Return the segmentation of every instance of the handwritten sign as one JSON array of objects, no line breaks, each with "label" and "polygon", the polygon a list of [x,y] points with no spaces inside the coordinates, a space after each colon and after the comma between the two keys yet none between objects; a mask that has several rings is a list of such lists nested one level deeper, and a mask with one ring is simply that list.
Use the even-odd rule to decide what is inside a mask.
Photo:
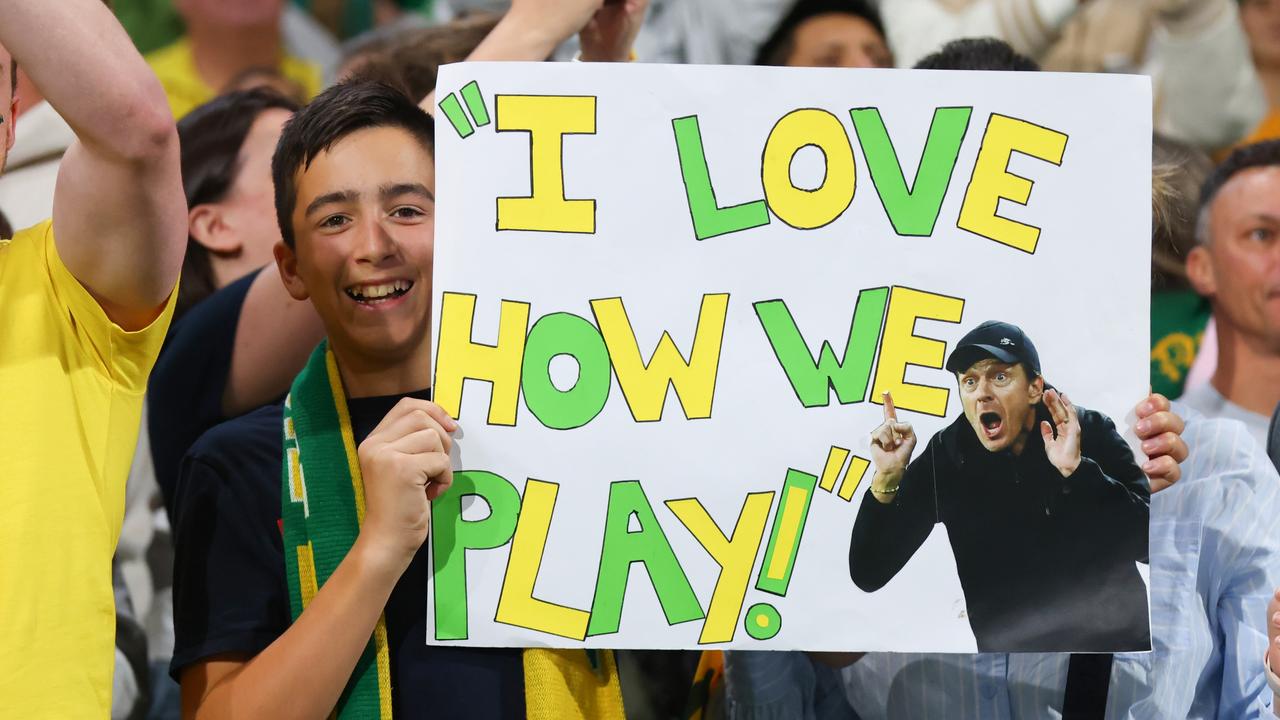
[{"label": "handwritten sign", "polygon": [[877,469],[869,437],[883,421],[886,391],[925,449],[931,437],[965,418],[960,380],[943,365],[961,337],[987,319],[1011,323],[1036,342],[1045,382],[1127,430],[1132,407],[1147,390],[1151,89],[1142,77],[624,65],[482,64],[451,65],[441,70],[437,119],[437,196],[433,315],[435,400],[459,420],[453,489],[433,505],[428,643],[488,646],[974,651],[971,584],[959,574],[948,523],[938,523],[887,585],[867,593],[850,580],[851,533]]}]

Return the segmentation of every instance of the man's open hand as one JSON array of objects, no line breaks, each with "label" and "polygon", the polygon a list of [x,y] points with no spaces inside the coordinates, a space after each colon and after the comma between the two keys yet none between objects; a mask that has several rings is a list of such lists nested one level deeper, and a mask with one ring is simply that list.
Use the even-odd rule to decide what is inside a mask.
[{"label": "man's open hand", "polygon": [[374,430],[359,446],[358,453],[365,493],[366,515],[360,534],[377,549],[379,558],[402,572],[425,539],[430,522],[430,501],[440,496],[453,481],[449,454],[451,443],[450,433],[457,428],[456,422],[435,403],[405,397],[388,413]]},{"label": "man's open hand", "polygon": [[1138,421],[1134,429],[1142,444],[1142,449],[1149,459],[1141,466],[1149,481],[1152,494],[1172,486],[1180,477],[1180,464],[1188,457],[1188,448],[1181,435],[1185,427],[1184,421],[1172,411],[1168,398],[1153,392],[1136,405],[1135,411]]},{"label": "man's open hand", "polygon": [[1046,421],[1041,422],[1041,432],[1048,459],[1064,478],[1071,476],[1081,463],[1081,428],[1075,408],[1066,396],[1051,389],[1044,394],[1044,402],[1053,420],[1053,425]]},{"label": "man's open hand", "polygon": [[898,421],[891,394],[887,392],[883,395],[884,422],[871,433],[871,453],[876,469],[871,488],[873,492],[883,495],[891,494],[898,486],[909,462],[917,442],[917,438],[910,423]]}]

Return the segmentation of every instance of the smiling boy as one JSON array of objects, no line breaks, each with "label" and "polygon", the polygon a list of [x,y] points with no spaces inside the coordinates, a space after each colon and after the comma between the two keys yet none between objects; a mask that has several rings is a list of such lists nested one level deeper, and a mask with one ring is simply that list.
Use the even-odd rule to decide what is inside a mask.
[{"label": "smiling boy", "polygon": [[428,529],[431,503],[452,484],[449,452],[456,423],[429,399],[431,282],[435,208],[434,128],[430,117],[397,91],[377,83],[349,82],[327,90],[285,126],[272,166],[282,243],[275,247],[280,276],[293,298],[312,302],[329,336],[295,381],[287,401],[227,422],[202,436],[185,457],[174,499],[175,554],[175,646],[172,671],[181,681],[184,716],[197,718],[364,717],[430,718],[621,717],[621,700],[612,654],[600,653],[599,669],[590,668],[586,652],[427,646],[426,601],[429,570],[423,545]]},{"label": "smiling boy", "polygon": [[1146,558],[1150,487],[1131,450],[1105,415],[1077,407],[1043,381],[1037,349],[1018,327],[990,320],[962,337],[945,366],[957,376],[964,413],[933,437],[919,458],[910,460],[917,439],[909,423],[898,421],[890,396],[885,398],[885,423],[872,434],[872,455],[876,468],[870,491],[865,494],[852,534],[848,561],[853,582],[867,593],[880,589],[901,570],[939,522],[946,525],[978,650],[1006,652],[1069,650],[1101,652],[1141,649],[1149,645],[1147,597],[1136,563]]}]

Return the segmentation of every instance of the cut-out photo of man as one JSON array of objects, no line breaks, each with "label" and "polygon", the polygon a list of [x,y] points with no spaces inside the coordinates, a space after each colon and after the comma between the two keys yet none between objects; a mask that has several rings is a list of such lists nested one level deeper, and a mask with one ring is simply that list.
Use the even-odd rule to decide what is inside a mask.
[{"label": "cut-out photo of man", "polygon": [[1146,587],[1136,566],[1147,557],[1150,488],[1129,447],[1106,415],[1079,407],[1045,381],[1036,347],[1020,328],[1004,322],[987,321],[963,336],[946,362],[946,369],[956,375],[964,414],[934,436],[913,461],[917,438],[910,424],[898,419],[890,394],[884,396],[884,423],[873,432],[870,446],[876,474],[856,516],[849,553],[850,578],[861,590],[874,593],[890,581],[916,553],[937,523],[945,524],[979,652],[1087,651],[1112,652],[1148,649],[1150,642]]}]

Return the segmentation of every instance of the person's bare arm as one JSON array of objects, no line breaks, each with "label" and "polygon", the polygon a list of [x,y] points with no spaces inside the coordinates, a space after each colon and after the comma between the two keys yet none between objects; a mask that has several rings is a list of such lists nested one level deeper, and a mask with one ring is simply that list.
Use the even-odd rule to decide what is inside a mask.
[{"label": "person's bare arm", "polygon": [[253,659],[213,658],[186,668],[181,677],[183,717],[199,720],[210,718],[324,718],[332,711],[371,635],[401,570],[374,557],[367,543],[358,542],[313,599],[307,609],[283,635]]},{"label": "person's bare arm", "polygon": [[561,43],[581,30],[603,6],[603,0],[513,0],[509,11],[485,39],[468,57],[468,61],[539,61],[547,59]]},{"label": "person's bare arm", "polygon": [[54,197],[53,225],[58,253],[69,270],[91,293],[113,321],[128,330],[143,328],[157,316],[176,283],[185,250],[187,217],[180,173],[177,133],[161,86],[102,0],[3,0],[0,4],[0,44],[7,48],[46,98],[73,129],[78,139],[63,157]]},{"label": "person's bare arm", "polygon": [[452,482],[449,435],[458,425],[434,403],[406,398],[394,407],[358,449],[368,511],[355,544],[304,611],[284,634],[251,660],[233,656],[212,657],[185,669],[181,677],[183,717],[201,719],[322,718],[332,713],[396,583],[427,535],[431,504]]},{"label": "person's bare arm", "polygon": [[[467,61],[542,61],[548,59],[560,44],[584,28],[604,4],[604,0],[512,0],[511,7],[494,28],[467,58]],[[435,91],[431,91],[419,104],[427,113],[435,114]]]},{"label": "person's bare arm", "polygon": [[302,369],[311,352],[324,335],[323,325],[310,302],[294,300],[289,294],[272,266],[268,266],[252,281],[240,313],[229,373],[222,399],[223,417],[234,417],[273,400],[287,392],[294,378]]}]

